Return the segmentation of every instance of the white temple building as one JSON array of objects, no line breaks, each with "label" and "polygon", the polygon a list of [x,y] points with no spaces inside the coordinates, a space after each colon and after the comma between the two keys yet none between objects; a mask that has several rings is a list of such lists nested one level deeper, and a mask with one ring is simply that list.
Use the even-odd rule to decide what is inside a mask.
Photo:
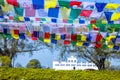
[{"label": "white temple building", "polygon": [[84,62],[86,63],[82,62],[78,63],[77,57],[76,59],[74,56],[70,56],[72,57],[67,58],[67,61],[60,61],[62,62],[57,61],[53,61],[53,69],[58,70],[85,70],[89,69],[98,70],[98,68],[94,63]]}]

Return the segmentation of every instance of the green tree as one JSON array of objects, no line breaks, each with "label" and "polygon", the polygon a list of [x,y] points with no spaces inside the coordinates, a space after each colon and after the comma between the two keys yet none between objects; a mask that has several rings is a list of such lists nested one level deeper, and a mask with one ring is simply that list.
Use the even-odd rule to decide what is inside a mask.
[{"label": "green tree", "polygon": [[27,65],[27,68],[41,68],[41,66],[40,62],[36,59],[32,59],[32,61],[31,59]]}]

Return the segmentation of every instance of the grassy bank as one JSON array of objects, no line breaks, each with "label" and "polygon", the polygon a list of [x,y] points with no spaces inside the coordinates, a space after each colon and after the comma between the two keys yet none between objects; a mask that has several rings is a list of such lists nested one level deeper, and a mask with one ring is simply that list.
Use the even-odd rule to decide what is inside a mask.
[{"label": "grassy bank", "polygon": [[18,68],[0,68],[0,80],[120,80],[120,71],[79,71],[81,70],[75,71],[57,71],[45,69],[34,69]]}]

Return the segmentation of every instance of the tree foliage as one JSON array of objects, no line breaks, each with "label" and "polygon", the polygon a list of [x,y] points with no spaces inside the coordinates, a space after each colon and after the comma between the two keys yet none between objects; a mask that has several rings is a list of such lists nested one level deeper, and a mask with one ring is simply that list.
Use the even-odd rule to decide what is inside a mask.
[{"label": "tree foliage", "polygon": [[36,59],[32,59],[32,61],[31,59],[27,65],[27,68],[41,68],[41,66],[40,62]]}]

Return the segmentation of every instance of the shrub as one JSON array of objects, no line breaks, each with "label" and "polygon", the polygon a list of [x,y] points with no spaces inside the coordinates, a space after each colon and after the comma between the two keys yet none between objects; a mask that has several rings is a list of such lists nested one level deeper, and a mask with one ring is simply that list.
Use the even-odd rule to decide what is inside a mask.
[{"label": "shrub", "polygon": [[47,69],[36,69],[28,68],[30,69],[24,68],[6,68],[2,67],[4,68],[0,68],[0,80],[120,80],[120,71],[107,71],[109,70],[105,71],[83,71],[79,70],[61,71],[63,70],[58,71]]},{"label": "shrub", "polygon": [[9,57],[7,56],[1,56],[0,59],[1,66],[8,67],[11,63],[11,61]]}]

